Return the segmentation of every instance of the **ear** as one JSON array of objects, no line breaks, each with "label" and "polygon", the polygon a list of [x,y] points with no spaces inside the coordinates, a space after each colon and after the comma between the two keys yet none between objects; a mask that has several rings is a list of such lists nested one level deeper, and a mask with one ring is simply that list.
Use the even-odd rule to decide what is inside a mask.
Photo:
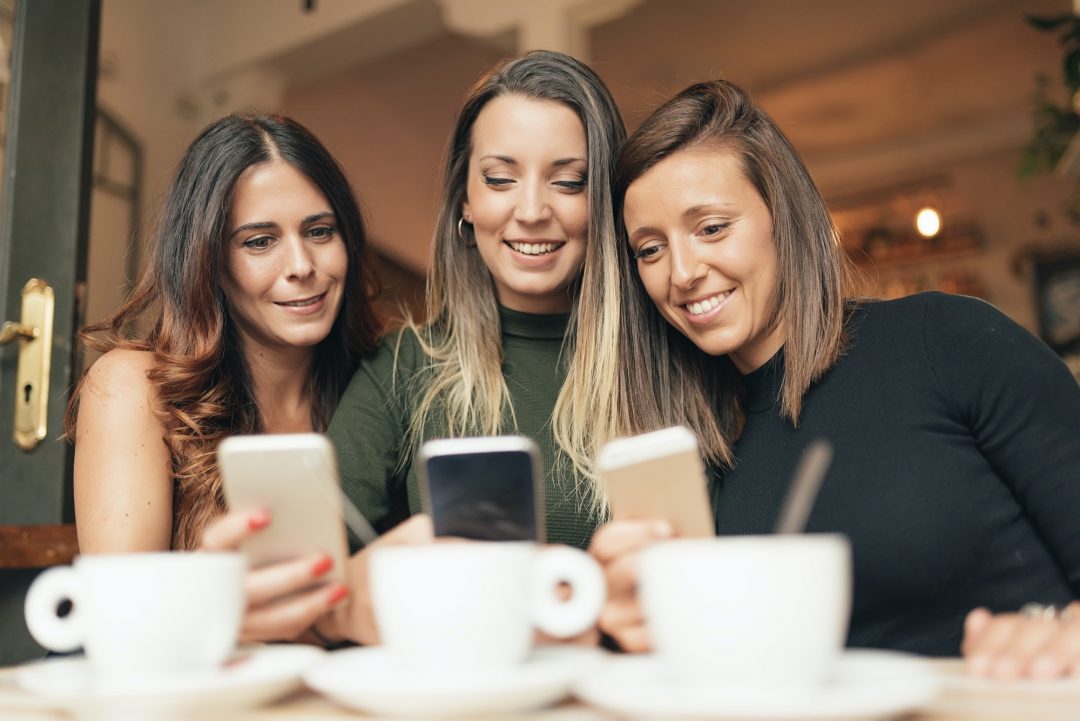
[{"label": "ear", "polygon": [[470,206],[467,200],[462,203],[461,214],[462,218],[468,223],[472,223],[471,211]]}]

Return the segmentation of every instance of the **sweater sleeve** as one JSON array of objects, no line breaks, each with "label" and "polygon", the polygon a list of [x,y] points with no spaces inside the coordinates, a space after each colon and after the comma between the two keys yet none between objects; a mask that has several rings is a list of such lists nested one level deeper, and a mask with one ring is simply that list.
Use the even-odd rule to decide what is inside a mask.
[{"label": "sweater sleeve", "polygon": [[930,293],[925,309],[923,327],[924,343],[932,371],[948,406],[971,430],[979,448],[1011,492],[1065,574],[1075,595],[1080,596],[1080,387],[1061,360],[1045,344],[990,305],[977,299]]},{"label": "sweater sleeve", "polygon": [[360,512],[379,530],[385,530],[387,517],[395,506],[403,502],[408,468],[404,461],[407,426],[409,418],[407,389],[422,365],[422,354],[415,336],[407,329],[385,338],[381,345],[361,362],[342,398],[326,433],[336,448],[343,490]]}]

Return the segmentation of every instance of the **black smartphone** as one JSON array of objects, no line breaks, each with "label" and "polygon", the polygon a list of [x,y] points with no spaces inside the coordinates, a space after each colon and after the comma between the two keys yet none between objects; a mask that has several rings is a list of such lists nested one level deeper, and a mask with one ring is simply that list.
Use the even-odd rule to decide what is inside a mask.
[{"label": "black smartphone", "polygon": [[425,489],[427,510],[432,516],[435,536],[451,536],[490,541],[542,541],[544,536],[542,468],[538,446],[530,439],[519,436],[442,439],[426,442],[420,452],[421,476]]}]

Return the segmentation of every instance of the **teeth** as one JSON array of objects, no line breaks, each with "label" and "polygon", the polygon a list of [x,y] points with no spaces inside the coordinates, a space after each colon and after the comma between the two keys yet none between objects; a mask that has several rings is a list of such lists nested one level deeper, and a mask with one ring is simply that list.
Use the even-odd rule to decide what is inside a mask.
[{"label": "teeth", "polygon": [[516,251],[528,255],[540,255],[552,252],[560,246],[556,243],[528,243],[512,242],[508,244]]},{"label": "teeth", "polygon": [[301,301],[285,302],[280,304],[283,305],[293,307],[304,307],[312,305],[321,300],[322,296],[320,295],[309,299]]},{"label": "teeth", "polygon": [[711,310],[719,306],[723,299],[730,295],[730,290],[699,302],[695,302],[684,305],[692,315],[698,315]]}]

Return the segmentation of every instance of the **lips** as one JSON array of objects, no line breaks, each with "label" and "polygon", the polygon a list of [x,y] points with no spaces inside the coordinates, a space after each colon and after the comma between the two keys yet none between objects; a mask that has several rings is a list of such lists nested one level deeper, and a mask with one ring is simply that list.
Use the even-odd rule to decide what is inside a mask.
[{"label": "lips", "polygon": [[326,297],[327,293],[325,292],[320,294],[300,299],[288,301],[275,301],[275,304],[285,307],[294,308],[303,308],[312,306],[320,302]]},{"label": "lips", "polygon": [[733,290],[727,290],[716,294],[685,303],[679,305],[692,317],[701,316],[721,306],[727,299],[732,294]]}]

